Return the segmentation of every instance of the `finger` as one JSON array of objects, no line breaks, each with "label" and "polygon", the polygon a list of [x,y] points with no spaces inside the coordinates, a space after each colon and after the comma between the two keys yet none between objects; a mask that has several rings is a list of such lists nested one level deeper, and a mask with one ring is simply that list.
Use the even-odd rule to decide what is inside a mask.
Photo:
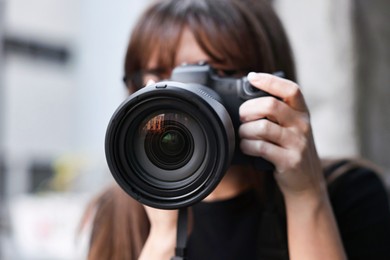
[{"label": "finger", "polygon": [[279,125],[265,119],[259,119],[261,120],[252,121],[242,124],[239,129],[239,135],[241,139],[256,140],[264,140],[279,145],[283,145],[286,141],[286,133],[287,129],[283,128]]},{"label": "finger", "polygon": [[297,84],[289,80],[278,77],[270,74],[264,73],[258,73],[250,72],[247,77],[249,81],[253,86],[262,90],[272,95],[280,98],[286,103],[294,109],[300,111],[306,111],[308,110],[303,96]]},{"label": "finger", "polygon": [[265,118],[280,125],[285,126],[292,126],[294,125],[300,127],[304,123],[308,122],[308,113],[304,112],[300,112],[292,109],[285,103],[273,97],[260,97],[262,98],[251,99],[245,102],[240,106],[239,111],[240,115],[240,119],[243,123],[256,120]]},{"label": "finger", "polygon": [[283,127],[270,121],[265,119],[253,121],[246,123],[242,124],[239,129],[239,135],[241,139],[256,140],[261,140],[273,143],[274,144],[283,148],[289,149],[294,148],[301,147],[304,142],[302,136],[299,132],[295,131],[292,129]]},{"label": "finger", "polygon": [[262,140],[255,140],[241,139],[240,145],[241,151],[245,154],[256,157],[260,157],[265,159],[271,162],[276,166],[277,166],[279,162],[279,158],[286,158],[286,156],[288,152],[289,151],[279,146],[269,142]]}]

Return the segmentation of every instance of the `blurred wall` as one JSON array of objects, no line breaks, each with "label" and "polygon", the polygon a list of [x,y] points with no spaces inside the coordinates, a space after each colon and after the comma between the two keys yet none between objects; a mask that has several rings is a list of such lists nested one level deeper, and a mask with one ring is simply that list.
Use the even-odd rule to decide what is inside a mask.
[{"label": "blurred wall", "polygon": [[5,99],[4,89],[3,76],[4,78],[3,71],[4,62],[3,51],[3,42],[1,39],[3,39],[4,23],[5,4],[4,0],[0,0],[0,153],[0,157],[2,157],[2,150],[4,139],[3,128],[4,130],[4,97]]},{"label": "blurred wall", "polygon": [[356,0],[354,3],[354,38],[356,45],[357,66],[355,71],[358,108],[356,112],[357,124],[359,132],[359,147],[360,153],[371,160],[376,162],[385,169],[390,181],[390,76],[390,2],[385,0],[372,0],[368,1]]},{"label": "blurred wall", "polygon": [[3,44],[4,24],[5,4],[4,0],[0,0],[0,158],[4,157],[3,156],[4,138],[4,124],[5,104],[4,81],[4,59]]},{"label": "blurred wall", "polygon": [[3,55],[3,42],[1,39],[3,39],[3,29],[4,21],[3,23],[4,13],[4,0],[0,0],[0,255],[0,259],[4,259],[5,255],[4,251],[5,245],[6,235],[6,231],[8,226],[6,222],[5,191],[5,167],[3,155],[3,140],[4,118],[3,120],[4,114],[4,101],[3,70],[3,64],[4,60]]},{"label": "blurred wall", "polygon": [[311,111],[313,128],[318,151],[322,157],[358,156],[371,160],[384,170],[386,180],[390,181],[390,104],[388,100],[390,96],[390,30],[389,1],[384,0],[362,1],[335,1],[324,0],[320,1],[303,0],[299,1],[275,0],[275,6],[281,17],[290,37],[297,63],[298,78]]}]

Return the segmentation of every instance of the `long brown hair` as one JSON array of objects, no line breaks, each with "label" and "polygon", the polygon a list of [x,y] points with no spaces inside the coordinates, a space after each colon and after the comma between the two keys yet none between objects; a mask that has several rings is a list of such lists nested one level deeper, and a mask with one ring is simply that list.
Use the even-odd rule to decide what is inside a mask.
[{"label": "long brown hair", "polygon": [[92,200],[86,210],[82,224],[85,228],[87,222],[93,217],[89,251],[88,254],[88,259],[93,260],[114,260],[137,259],[140,253],[148,235],[150,226],[146,213],[142,205],[137,202],[128,195],[117,185],[113,184],[106,188],[102,193],[98,194],[94,200]]},{"label": "long brown hair", "polygon": [[[126,55],[124,69],[125,75],[130,75],[145,68],[152,57],[156,57],[159,67],[170,69],[174,67],[176,49],[184,28],[188,28],[193,33],[198,44],[212,60],[240,70],[266,72],[274,72],[280,70],[285,73],[285,77],[292,80],[296,79],[293,59],[288,41],[281,23],[267,0],[160,0],[151,5],[140,18],[132,33]],[[137,259],[148,234],[149,224],[146,214],[142,206],[122,191],[117,185],[110,187],[104,192],[92,203],[90,210],[95,209],[94,220],[89,255],[89,260],[102,259]]]}]

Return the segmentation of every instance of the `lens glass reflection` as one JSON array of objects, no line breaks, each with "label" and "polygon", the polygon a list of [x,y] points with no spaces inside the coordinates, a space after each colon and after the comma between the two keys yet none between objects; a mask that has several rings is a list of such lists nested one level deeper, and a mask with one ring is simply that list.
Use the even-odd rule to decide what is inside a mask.
[{"label": "lens glass reflection", "polygon": [[193,137],[187,126],[189,121],[187,115],[180,113],[174,113],[168,112],[152,116],[151,118],[146,120],[146,122],[143,126],[140,136],[144,136],[144,148],[147,156],[151,163],[160,168],[166,170],[174,170],[183,167],[192,157],[194,149],[194,142]]}]

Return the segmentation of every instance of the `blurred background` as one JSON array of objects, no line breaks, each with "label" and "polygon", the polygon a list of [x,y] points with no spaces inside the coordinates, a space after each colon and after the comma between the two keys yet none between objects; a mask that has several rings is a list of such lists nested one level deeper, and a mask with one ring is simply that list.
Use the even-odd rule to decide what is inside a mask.
[{"label": "blurred background", "polygon": [[[27,259],[84,259],[88,242],[88,230],[78,234],[79,223],[87,202],[106,184],[113,181],[106,165],[104,154],[104,135],[110,116],[126,95],[121,79],[123,75],[123,60],[132,26],[140,13],[150,1],[124,0],[109,1],[105,0],[0,0],[0,259],[22,260]],[[384,0],[356,1],[303,0],[299,1],[274,0],[273,3],[283,22],[290,37],[297,63],[299,81],[311,110],[314,133],[320,155],[324,157],[365,157],[383,168],[386,185],[390,184],[390,51],[389,2]]]}]

